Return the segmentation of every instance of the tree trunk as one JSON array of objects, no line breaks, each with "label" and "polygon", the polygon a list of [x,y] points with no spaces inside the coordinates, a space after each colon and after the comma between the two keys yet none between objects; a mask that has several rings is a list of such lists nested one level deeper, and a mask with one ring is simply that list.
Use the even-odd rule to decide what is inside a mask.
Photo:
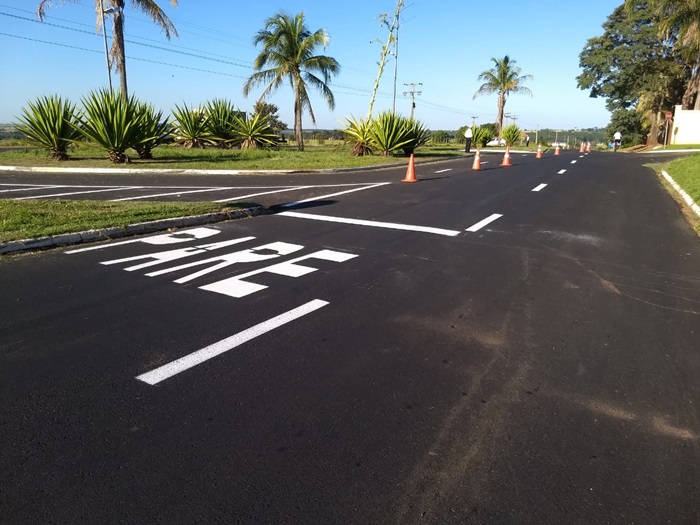
[{"label": "tree trunk", "polygon": [[124,33],[124,17],[123,12],[124,4],[124,0],[114,0],[113,3],[118,9],[111,15],[113,18],[113,54],[115,59],[116,67],[120,80],[120,89],[121,95],[124,100],[128,100],[128,94],[125,58]]},{"label": "tree trunk", "polygon": [[658,142],[659,126],[659,113],[658,108],[654,108],[653,113],[651,117],[650,124],[650,130],[647,137],[647,146],[656,146],[660,143]]},{"label": "tree trunk", "polygon": [[302,113],[303,107],[301,101],[301,96],[299,92],[298,84],[299,80],[297,79],[295,82],[295,97],[294,118],[295,120],[294,125],[294,129],[299,151],[304,151],[304,145],[302,127]]},{"label": "tree trunk", "polygon": [[498,132],[499,146],[502,133],[504,113],[505,99],[505,93],[501,92],[498,99],[498,111],[497,120]]}]

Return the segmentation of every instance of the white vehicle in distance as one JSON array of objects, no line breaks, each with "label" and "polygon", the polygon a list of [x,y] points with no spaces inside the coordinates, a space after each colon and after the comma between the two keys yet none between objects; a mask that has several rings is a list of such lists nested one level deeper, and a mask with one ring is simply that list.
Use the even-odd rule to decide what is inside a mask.
[{"label": "white vehicle in distance", "polygon": [[499,139],[497,138],[495,138],[487,143],[486,146],[504,146],[506,145],[506,141],[505,140],[501,138],[499,143]]}]

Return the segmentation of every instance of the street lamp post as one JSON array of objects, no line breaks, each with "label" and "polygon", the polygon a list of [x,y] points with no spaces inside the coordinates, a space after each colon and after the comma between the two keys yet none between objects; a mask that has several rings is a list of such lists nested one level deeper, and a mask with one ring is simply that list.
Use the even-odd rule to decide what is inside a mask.
[{"label": "street lamp post", "polygon": [[105,15],[103,0],[100,0],[100,10],[102,21],[102,27],[104,47],[107,68],[108,76],[108,83],[110,92],[112,91],[111,72],[106,34]]}]

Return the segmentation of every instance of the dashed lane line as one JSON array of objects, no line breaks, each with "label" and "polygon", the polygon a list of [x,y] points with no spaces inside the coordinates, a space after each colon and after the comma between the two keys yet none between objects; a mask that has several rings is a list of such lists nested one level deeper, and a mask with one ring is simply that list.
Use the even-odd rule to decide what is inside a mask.
[{"label": "dashed lane line", "polygon": [[567,170],[565,169],[563,169],[559,171],[558,174],[560,174],[560,175],[565,173]]},{"label": "dashed lane line", "polygon": [[539,185],[531,190],[531,191],[536,192],[538,192],[545,188],[548,185],[543,183]]},{"label": "dashed lane line", "polygon": [[475,232],[481,229],[492,222],[502,217],[502,214],[492,214],[492,215],[473,225],[465,231],[471,232]]}]

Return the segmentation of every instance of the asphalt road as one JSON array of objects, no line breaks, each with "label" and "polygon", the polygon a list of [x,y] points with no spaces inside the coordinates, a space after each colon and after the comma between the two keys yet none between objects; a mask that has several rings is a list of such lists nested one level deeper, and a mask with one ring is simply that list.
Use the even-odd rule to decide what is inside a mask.
[{"label": "asphalt road", "polygon": [[[555,158],[514,157],[512,168],[497,168],[495,157],[483,172],[470,172],[464,160],[419,168],[419,184],[396,184],[400,169],[322,179],[332,184],[368,183],[365,189],[277,210],[281,213],[148,238],[0,259],[0,467],[0,521],[8,523],[166,523],[481,524],[698,523],[700,484],[700,242],[652,171],[642,167],[648,156],[567,153]],[[321,177],[300,175],[283,184],[316,183]]]}]

